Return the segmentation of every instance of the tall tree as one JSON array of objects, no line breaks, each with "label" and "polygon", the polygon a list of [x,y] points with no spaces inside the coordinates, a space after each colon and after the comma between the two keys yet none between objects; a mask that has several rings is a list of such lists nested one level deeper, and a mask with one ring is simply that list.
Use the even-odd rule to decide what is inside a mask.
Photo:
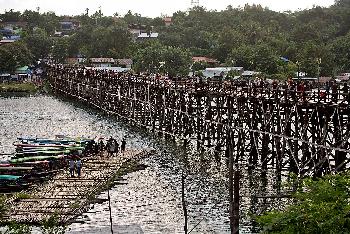
[{"label": "tall tree", "polygon": [[24,42],[25,42],[32,53],[34,57],[35,61],[36,60],[42,59],[47,57],[51,49],[52,43],[46,32],[42,29],[41,30],[40,28],[35,30],[32,34],[30,34],[24,38]]}]

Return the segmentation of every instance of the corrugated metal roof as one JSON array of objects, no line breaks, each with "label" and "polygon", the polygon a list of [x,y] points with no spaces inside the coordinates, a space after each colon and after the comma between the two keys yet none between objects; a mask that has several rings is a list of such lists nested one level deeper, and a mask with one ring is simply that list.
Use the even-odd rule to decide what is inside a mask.
[{"label": "corrugated metal roof", "polygon": [[117,63],[121,65],[132,65],[133,63],[132,59],[115,59],[115,63]]},{"label": "corrugated metal roof", "polygon": [[192,57],[193,62],[201,62],[214,63],[218,63],[219,61],[215,59],[206,57]]},{"label": "corrugated metal roof", "polygon": [[5,43],[12,43],[16,41],[14,40],[4,39],[0,41],[0,44]]},{"label": "corrugated metal roof", "polygon": [[116,61],[112,58],[90,58],[90,62],[95,63],[113,63]]},{"label": "corrugated metal roof", "polygon": [[140,33],[138,36],[138,38],[157,38],[159,34],[160,33],[149,33],[151,34],[145,33]]},{"label": "corrugated metal roof", "polygon": [[252,71],[244,71],[242,74],[242,76],[252,76],[260,74],[260,72]]}]

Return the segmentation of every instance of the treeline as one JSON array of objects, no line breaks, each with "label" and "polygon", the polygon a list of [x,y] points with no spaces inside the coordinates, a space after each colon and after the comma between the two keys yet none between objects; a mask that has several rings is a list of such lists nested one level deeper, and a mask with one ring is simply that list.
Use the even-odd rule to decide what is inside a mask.
[{"label": "treeline", "polygon": [[[170,70],[173,75],[186,74],[191,61],[190,56],[206,56],[214,58],[228,66],[241,66],[248,70],[256,70],[275,78],[284,78],[294,75],[297,70],[305,72],[310,76],[333,76],[343,72],[350,71],[350,0],[337,0],[330,8],[315,7],[309,10],[294,12],[275,12],[259,5],[246,5],[240,8],[235,8],[228,6],[224,11],[209,11],[202,7],[195,7],[185,12],[181,11],[174,13],[172,17],[172,25],[167,27],[161,18],[148,18],[129,11],[125,16],[104,16],[102,12],[98,11],[91,15],[85,13],[73,18],[82,24],[73,34],[68,37],[56,38],[52,36],[59,27],[59,21],[65,17],[60,17],[51,12],[42,14],[32,11],[19,12],[10,11],[0,15],[1,21],[27,21],[27,28],[22,32],[23,40],[19,45],[29,47],[31,60],[47,57],[50,53],[55,60],[63,62],[66,57],[84,56],[88,58],[95,57],[133,58],[136,64],[135,68],[139,70],[159,71]],[[153,31],[159,33],[157,41],[138,42],[133,39],[128,29],[129,24],[142,25],[149,32]],[[0,46],[0,57],[6,47]]]}]

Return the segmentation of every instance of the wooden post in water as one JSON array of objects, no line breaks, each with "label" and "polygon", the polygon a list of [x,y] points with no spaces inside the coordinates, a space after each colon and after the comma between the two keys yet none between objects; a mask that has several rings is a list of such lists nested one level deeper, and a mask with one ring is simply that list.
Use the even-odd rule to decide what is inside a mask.
[{"label": "wooden post in water", "polygon": [[230,226],[231,234],[239,234],[239,177],[238,164],[236,164],[236,169],[235,173],[233,168],[234,164],[233,149],[233,143],[234,137],[231,129],[228,133],[227,144],[227,148],[229,159],[229,196],[230,210],[229,208],[230,214]]},{"label": "wooden post in water", "polygon": [[185,177],[183,173],[182,174],[182,191],[181,189],[182,193],[182,203],[184,215],[184,233],[186,234],[188,233],[187,222],[188,224],[187,210],[185,196]]},{"label": "wooden post in water", "polygon": [[236,164],[236,169],[234,173],[234,192],[233,211],[233,228],[234,226],[233,233],[231,229],[231,233],[238,234],[239,234],[239,195],[240,197],[239,191],[240,187],[239,186],[239,182],[240,178],[238,164]]},{"label": "wooden post in water", "polygon": [[110,225],[111,233],[113,234],[113,223],[111,209],[111,204],[110,195],[109,191],[110,189],[109,187],[107,188],[108,202],[109,209]]}]

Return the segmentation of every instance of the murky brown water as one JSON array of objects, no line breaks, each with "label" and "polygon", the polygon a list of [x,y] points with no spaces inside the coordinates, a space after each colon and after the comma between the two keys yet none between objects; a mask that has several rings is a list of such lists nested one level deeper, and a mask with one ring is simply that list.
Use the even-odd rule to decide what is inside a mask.
[{"label": "murky brown water", "polygon": [[[13,141],[20,136],[52,137],[57,134],[72,136],[94,137],[99,136],[108,138],[112,136],[120,140],[123,136],[127,136],[127,147],[152,148],[159,152],[142,162],[148,166],[145,170],[132,173],[124,177],[125,181],[111,189],[112,215],[115,230],[125,230],[121,233],[183,233],[183,220],[181,200],[181,174],[184,169],[188,175],[186,179],[186,197],[188,202],[189,230],[193,229],[192,233],[229,233],[228,204],[228,192],[226,186],[227,181],[225,177],[225,158],[218,163],[209,155],[203,155],[189,154],[187,159],[189,163],[184,167],[183,149],[151,136],[151,135],[130,127],[96,111],[49,96],[32,96],[34,97],[0,98],[0,154],[6,154],[14,153]],[[110,233],[108,203],[90,205],[90,210],[79,218],[77,223],[70,225],[69,232],[74,233],[80,232],[89,233]],[[242,198],[242,232],[252,233],[250,218],[246,215],[252,211],[257,210],[262,201],[258,199],[253,199],[248,196]],[[250,194],[250,188],[242,188],[242,194]],[[103,193],[99,197],[106,198],[108,193]],[[2,155],[1,157],[4,161],[8,156]],[[249,185],[256,187],[255,183]]]}]

